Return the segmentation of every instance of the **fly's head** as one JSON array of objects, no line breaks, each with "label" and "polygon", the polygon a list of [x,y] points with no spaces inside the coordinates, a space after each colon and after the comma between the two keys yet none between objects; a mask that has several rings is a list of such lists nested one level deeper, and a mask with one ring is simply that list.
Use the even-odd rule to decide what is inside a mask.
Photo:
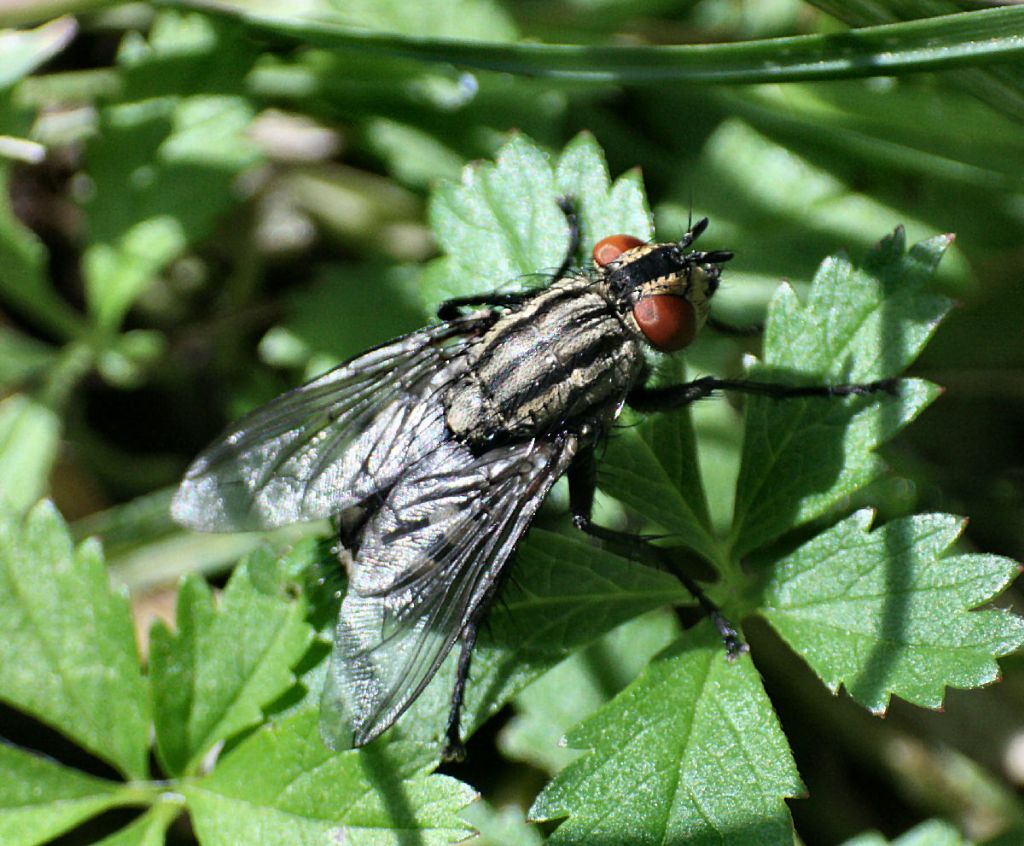
[{"label": "fly's head", "polygon": [[604,279],[630,323],[655,348],[664,352],[674,352],[689,345],[708,318],[711,298],[718,287],[722,264],[732,258],[733,253],[726,251],[703,252],[687,250],[707,227],[708,219],[699,220],[678,242],[649,244],[629,235],[613,235],[601,240],[593,249],[594,264],[604,272]]}]

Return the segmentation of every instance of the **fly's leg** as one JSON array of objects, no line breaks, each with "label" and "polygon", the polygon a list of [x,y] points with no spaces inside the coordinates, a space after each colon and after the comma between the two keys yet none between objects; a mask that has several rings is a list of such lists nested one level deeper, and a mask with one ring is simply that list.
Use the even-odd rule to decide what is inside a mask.
[{"label": "fly's leg", "polygon": [[[664,563],[666,551],[638,535],[611,529],[594,524],[591,517],[596,484],[596,462],[593,445],[587,445],[580,450],[568,472],[570,508],[575,526],[582,531],[621,551],[626,557],[641,559],[660,567]],[[697,582],[677,568],[672,568],[675,574],[715,626],[725,646],[727,659],[733,660],[748,649],[737,630],[716,605],[704,592]]]},{"label": "fly's leg", "polygon": [[730,391],[779,399],[806,397],[838,397],[867,395],[882,392],[893,394],[900,380],[896,377],[865,383],[807,386],[793,386],[776,383],[703,377],[693,381],[678,385],[650,388],[643,386],[634,389],[627,397],[627,404],[642,412],[664,411],[676,409],[708,396],[717,391]]},{"label": "fly's leg", "polygon": [[[455,684],[453,688],[448,719],[445,734],[445,743],[442,753],[442,760],[446,762],[462,762],[466,756],[466,750],[460,735],[462,709],[473,649],[475,645],[479,627],[479,619],[474,619],[465,626],[460,637],[461,647],[457,667]],[[484,602],[480,607],[487,607]]]},{"label": "fly's leg", "polygon": [[[451,321],[460,316],[462,308],[473,306],[517,307],[536,294],[535,290],[512,292],[493,292],[449,299],[439,305],[437,312],[438,318],[443,321]],[[552,279],[556,280],[562,278],[575,261],[580,242],[579,224],[573,199],[568,196],[558,199],[558,206],[565,216],[570,229],[570,243],[562,262]]]},{"label": "fly's leg", "polygon": [[517,307],[536,294],[536,291],[529,290],[514,292],[492,292],[478,295],[454,298],[447,300],[439,305],[437,312],[438,318],[443,321],[451,321],[461,316],[463,307],[478,306]]},{"label": "fly's leg", "polygon": [[553,281],[562,278],[574,263],[580,246],[580,228],[574,198],[567,196],[558,199],[558,206],[565,216],[570,232],[570,241],[561,265],[553,276]]},{"label": "fly's leg", "polygon": [[442,753],[442,760],[449,762],[459,762],[466,758],[466,750],[461,738],[461,715],[466,686],[468,679],[472,655],[481,623],[504,579],[498,577],[486,590],[476,608],[471,614],[460,635],[460,651],[445,734],[445,743]]}]

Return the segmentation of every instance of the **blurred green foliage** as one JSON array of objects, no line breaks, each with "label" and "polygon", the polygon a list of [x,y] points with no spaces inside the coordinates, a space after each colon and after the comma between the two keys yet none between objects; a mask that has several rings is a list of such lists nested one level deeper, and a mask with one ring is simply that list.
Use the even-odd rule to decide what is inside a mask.
[{"label": "blurred green foliage", "polygon": [[[454,268],[426,224],[457,242],[461,185],[449,184],[429,204],[430,189],[476,159],[492,159],[517,131],[554,156],[584,129],[603,147],[623,204],[642,177],[660,237],[677,237],[690,217],[710,216],[709,246],[736,250],[715,305],[723,320],[757,323],[782,278],[804,297],[822,257],[845,251],[859,263],[877,239],[903,224],[910,244],[947,232],[957,237],[936,272],[936,287],[962,304],[939,331],[913,372],[946,387],[946,395],[883,452],[894,472],[845,504],[877,506],[882,521],[924,511],[952,511],[972,518],[960,547],[1024,559],[1024,332],[1024,8],[938,0],[803,3],[796,0],[627,0],[363,2],[236,0],[206,10],[199,4],[14,0],[1,7],[0,76],[0,506],[14,520],[47,494],[71,523],[74,536],[101,535],[111,576],[141,598],[185,573],[221,571],[261,539],[198,537],[177,531],[166,516],[168,493],[188,461],[229,420],[336,361],[425,321],[438,298],[471,285],[481,265],[511,280],[527,272],[498,247]],[[748,634],[811,798],[789,804],[804,843],[834,843],[873,828],[893,838],[935,813],[955,824],[923,823],[900,843],[1019,842],[1024,825],[1020,739],[1024,668],[1016,656],[1004,661],[1005,683],[981,692],[948,695],[945,715],[928,714],[897,703],[885,724],[826,692],[763,625]],[[552,715],[558,675],[528,689],[497,742],[485,733],[458,775],[508,812],[479,811],[472,821],[497,842],[538,842],[521,817],[546,778],[577,759],[577,752],[538,749],[610,700],[672,636],[665,618],[651,617],[628,650],[614,632],[555,669],[578,682],[586,706]],[[740,416],[727,401],[695,409],[711,524],[723,530],[742,449]],[[21,759],[11,750],[6,771],[61,788],[68,814],[34,828],[37,843],[126,798],[123,788]],[[202,842],[218,843],[247,763],[281,740],[265,729],[235,743],[236,763],[189,799],[208,810]],[[758,342],[707,336],[686,359],[691,371],[736,375]],[[144,772],[145,730],[121,723],[125,751],[105,754],[88,725],[69,734],[129,777]],[[132,674],[117,599],[102,596],[96,551],[89,546],[59,555],[88,562],[87,591],[109,615],[121,673]],[[424,804],[467,798],[455,782],[430,781],[409,751],[397,769]],[[178,808],[160,799],[117,842],[158,843]],[[189,744],[158,736],[163,765],[194,767],[217,732]],[[285,685],[277,676],[231,725],[248,729]],[[164,687],[190,668],[168,666],[165,629],[152,648]],[[202,618],[208,600],[194,575],[179,614]],[[316,732],[297,715],[280,731],[296,744],[312,744]],[[356,793],[367,777],[350,761],[330,764]],[[462,833],[461,823],[427,813],[441,843]],[[308,817],[346,800],[341,787]],[[191,715],[189,703],[166,700],[161,707]],[[241,573],[232,589],[260,593]],[[294,652],[306,635],[291,621]],[[608,657],[629,671],[608,677]],[[578,735],[600,732],[600,713]]]}]

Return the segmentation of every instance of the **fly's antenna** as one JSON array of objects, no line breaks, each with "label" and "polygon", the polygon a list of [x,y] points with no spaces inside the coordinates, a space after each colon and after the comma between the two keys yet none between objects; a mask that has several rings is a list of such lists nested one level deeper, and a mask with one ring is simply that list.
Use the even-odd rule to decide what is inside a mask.
[{"label": "fly's antenna", "polygon": [[695,242],[707,228],[710,220],[705,216],[690,226],[688,230],[680,240],[678,245],[680,249],[685,249]]}]

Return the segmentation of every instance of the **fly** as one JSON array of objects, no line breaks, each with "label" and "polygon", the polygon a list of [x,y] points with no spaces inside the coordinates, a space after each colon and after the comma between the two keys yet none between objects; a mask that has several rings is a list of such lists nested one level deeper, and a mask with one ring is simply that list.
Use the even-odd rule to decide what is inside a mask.
[{"label": "fly", "polygon": [[[625,404],[643,413],[677,409],[722,389],[773,397],[842,396],[891,389],[893,382],[805,387],[707,377],[676,385],[649,387],[648,349],[668,353],[686,348],[709,319],[710,303],[731,252],[690,249],[709,223],[702,218],[677,242],[646,243],[628,235],[612,235],[594,246],[592,268],[568,270],[578,242],[572,208],[562,202],[575,236],[567,260],[546,289],[451,299],[438,309],[438,322],[370,350],[243,417],[192,463],[173,501],[172,514],[179,523],[206,532],[268,529],[299,521],[334,518],[348,555],[348,587],[337,626],[324,705],[343,708],[354,746],[367,744],[391,726],[423,691],[457,641],[461,647],[445,736],[444,757],[461,758],[460,716],[472,651],[481,621],[497,591],[512,554],[556,480],[567,474],[573,520],[578,528],[609,543],[641,552],[648,542],[592,523],[597,451]],[[720,630],[730,658],[743,648],[738,634],[690,578],[680,577]]]}]

